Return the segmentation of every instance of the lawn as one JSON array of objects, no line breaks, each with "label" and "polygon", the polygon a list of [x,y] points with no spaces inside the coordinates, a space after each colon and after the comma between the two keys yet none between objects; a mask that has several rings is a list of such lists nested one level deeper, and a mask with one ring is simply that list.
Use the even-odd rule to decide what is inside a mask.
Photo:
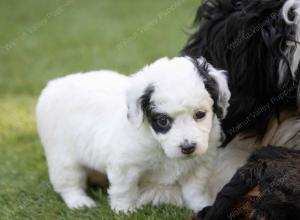
[{"label": "lawn", "polygon": [[136,71],[143,66],[162,56],[176,56],[185,43],[199,0],[162,0],[158,1],[140,0],[25,0],[0,0],[0,160],[0,220],[37,219],[41,220],[64,219],[130,220],[141,219],[151,220],[158,219],[166,220],[185,219],[191,213],[186,210],[168,206],[157,208],[147,207],[129,216],[113,214],[108,205],[105,190],[89,191],[98,203],[98,208],[75,211],[68,210],[62,201],[53,191],[48,178],[46,163],[42,148],[35,127],[34,109],[39,93],[49,79],[65,75],[71,73],[99,69],[112,69],[128,74]]}]

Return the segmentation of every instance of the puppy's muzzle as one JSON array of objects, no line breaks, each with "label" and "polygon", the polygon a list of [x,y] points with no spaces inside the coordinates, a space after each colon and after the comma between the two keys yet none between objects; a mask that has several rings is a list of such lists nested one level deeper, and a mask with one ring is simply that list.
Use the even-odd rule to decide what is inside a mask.
[{"label": "puppy's muzzle", "polygon": [[184,154],[189,155],[193,153],[194,153],[194,152],[196,149],[196,143],[189,143],[186,141],[178,147],[182,148],[181,149],[181,152]]}]

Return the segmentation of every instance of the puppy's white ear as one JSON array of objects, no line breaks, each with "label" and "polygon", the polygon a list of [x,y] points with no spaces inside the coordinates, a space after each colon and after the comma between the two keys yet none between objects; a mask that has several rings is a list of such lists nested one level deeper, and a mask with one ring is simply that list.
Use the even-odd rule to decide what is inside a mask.
[{"label": "puppy's white ear", "polygon": [[142,123],[144,118],[144,114],[151,108],[151,96],[154,91],[154,89],[153,85],[149,84],[147,84],[138,80],[132,79],[132,83],[128,89],[127,88],[126,94],[127,110],[128,108],[127,116],[128,120],[136,127],[140,127]]},{"label": "puppy's white ear", "polygon": [[229,102],[231,95],[228,85],[227,75],[228,75],[226,71],[216,69],[203,58],[199,58],[198,60],[197,58],[197,65],[198,70],[204,81],[205,86],[208,91],[213,99],[214,101],[214,109],[215,113],[220,119],[224,119],[227,114],[227,111],[229,106]]}]

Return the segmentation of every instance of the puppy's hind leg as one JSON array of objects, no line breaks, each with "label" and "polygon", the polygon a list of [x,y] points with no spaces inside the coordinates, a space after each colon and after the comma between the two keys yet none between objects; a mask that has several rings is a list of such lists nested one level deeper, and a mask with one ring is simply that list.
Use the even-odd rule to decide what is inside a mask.
[{"label": "puppy's hind leg", "polygon": [[96,205],[95,201],[88,196],[85,191],[87,184],[87,173],[85,169],[78,164],[70,161],[67,164],[65,160],[62,165],[56,161],[55,163],[49,164],[49,171],[51,182],[56,192],[59,193],[66,204],[70,209],[76,209],[86,207],[95,207]]}]

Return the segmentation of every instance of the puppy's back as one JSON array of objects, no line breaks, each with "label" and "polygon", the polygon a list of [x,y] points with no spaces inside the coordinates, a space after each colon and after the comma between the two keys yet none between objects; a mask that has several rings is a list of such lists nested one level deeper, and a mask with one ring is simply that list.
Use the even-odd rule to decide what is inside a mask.
[{"label": "puppy's back", "polygon": [[108,115],[112,115],[112,118],[116,108],[120,111],[125,108],[125,104],[124,95],[125,91],[128,86],[128,77],[111,71],[97,71],[84,74],[80,73],[70,75],[50,81],[40,95],[36,109],[37,127],[44,147],[51,146],[58,144],[53,142],[62,141],[59,139],[70,142],[73,137],[80,134],[84,134],[89,131],[91,131],[92,125],[97,119],[104,125],[108,119],[109,121]]}]

